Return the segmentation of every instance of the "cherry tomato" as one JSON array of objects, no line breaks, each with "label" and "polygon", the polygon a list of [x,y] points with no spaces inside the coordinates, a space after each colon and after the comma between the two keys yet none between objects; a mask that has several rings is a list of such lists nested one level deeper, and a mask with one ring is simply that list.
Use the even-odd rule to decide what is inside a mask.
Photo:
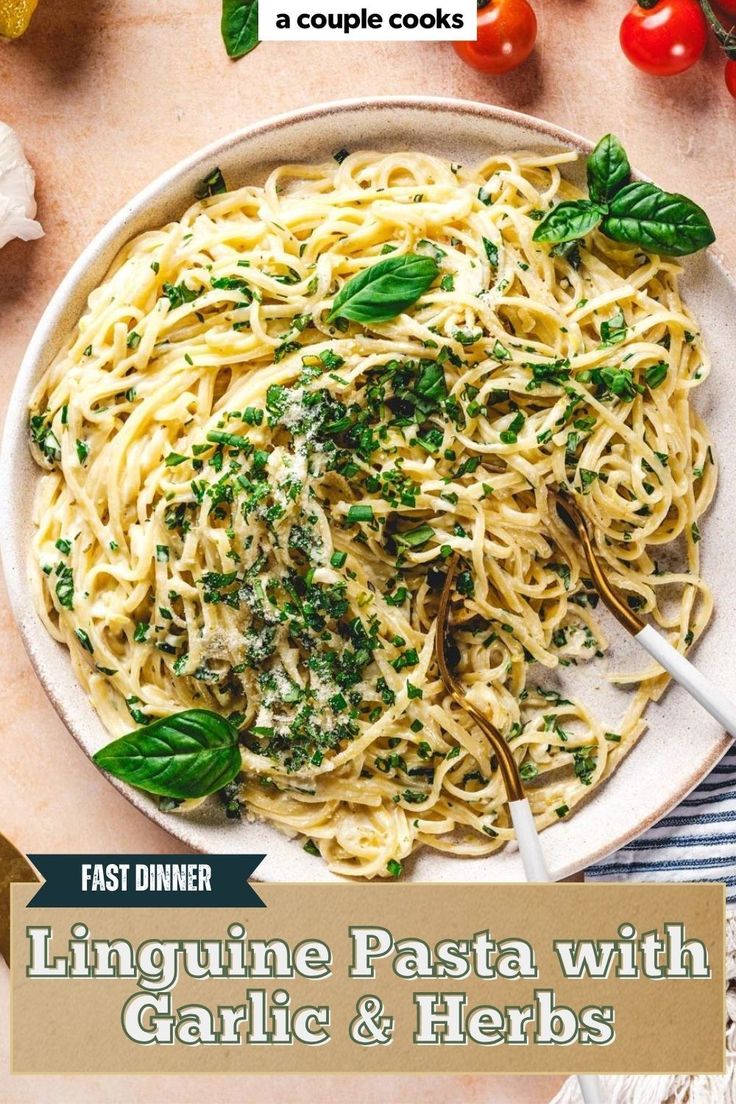
[{"label": "cherry tomato", "polygon": [[736,99],[736,60],[730,59],[726,61],[725,72],[725,81],[727,89],[733,98]]},{"label": "cherry tomato", "polygon": [[731,16],[736,17],[736,0],[716,0],[716,4],[717,8]]},{"label": "cherry tomato", "polygon": [[482,72],[496,75],[505,73],[516,68],[526,61],[534,47],[537,35],[537,21],[535,13],[528,0],[491,0],[478,10],[478,41],[452,43],[456,51],[464,61]]},{"label": "cherry tomato", "polygon": [[659,0],[653,6],[645,7],[636,2],[624,18],[620,31],[620,41],[624,54],[633,65],[651,75],[664,76],[679,74],[692,66],[701,56],[708,40],[708,25],[697,0]]}]

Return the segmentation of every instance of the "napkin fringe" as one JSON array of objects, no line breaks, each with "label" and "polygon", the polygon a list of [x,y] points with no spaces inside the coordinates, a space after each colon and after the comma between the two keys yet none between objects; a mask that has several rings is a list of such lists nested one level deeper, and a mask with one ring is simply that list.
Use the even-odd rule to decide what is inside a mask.
[{"label": "napkin fringe", "polygon": [[[726,930],[726,989],[727,1026],[726,1035],[727,1073],[719,1076],[650,1075],[602,1076],[600,1080],[603,1091],[604,1104],[736,1104],[736,911],[728,916]],[[572,1077],[549,1104],[583,1104],[576,1079]]]}]

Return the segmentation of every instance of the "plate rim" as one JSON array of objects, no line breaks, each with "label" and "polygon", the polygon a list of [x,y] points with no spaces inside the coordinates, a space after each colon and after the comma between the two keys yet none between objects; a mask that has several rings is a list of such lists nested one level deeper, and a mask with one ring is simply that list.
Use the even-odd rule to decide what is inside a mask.
[{"label": "plate rim", "polygon": [[[54,356],[61,341],[57,330],[69,301],[84,281],[85,271],[100,257],[130,222],[183,177],[231,149],[259,136],[329,116],[386,110],[429,110],[490,120],[523,128],[586,155],[593,150],[595,144],[577,132],[532,115],[485,102],[452,97],[421,95],[389,95],[331,100],[301,107],[256,121],[228,133],[183,158],[149,182],[115,212],[93,236],[64,275],[42,313],[27,344],[9,397],[0,446],[0,463],[7,472],[14,473],[18,451],[27,446],[25,431],[26,395],[37,379],[44,350],[56,336],[58,344],[50,355]],[[35,674],[59,718],[89,761],[93,759],[71,716],[71,708],[62,691],[57,690],[44,666],[43,648],[58,644],[45,630],[33,604],[27,579],[27,548],[23,558],[14,535],[15,513],[11,478],[0,491],[0,551],[10,610]],[[634,830],[627,830],[555,870],[555,878],[564,878],[592,866],[653,827],[696,788],[733,744],[730,736],[725,732],[674,794],[669,794],[658,810],[639,822]],[[126,800],[167,833],[201,854],[206,851],[186,820],[162,813],[146,794],[98,769]],[[722,253],[712,246],[708,252],[736,296],[736,279]],[[633,169],[635,179],[649,179]],[[469,878],[461,884],[471,884],[478,879]],[[332,874],[334,881],[344,880]]]}]

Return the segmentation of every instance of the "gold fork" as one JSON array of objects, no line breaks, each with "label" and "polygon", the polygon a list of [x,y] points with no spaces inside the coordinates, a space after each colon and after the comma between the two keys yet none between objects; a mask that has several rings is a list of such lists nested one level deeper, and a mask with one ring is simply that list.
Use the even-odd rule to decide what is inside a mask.
[{"label": "gold fork", "polygon": [[608,609],[646,651],[712,716],[732,735],[736,736],[736,704],[701,672],[650,624],[646,624],[622,599],[611,586],[596,551],[591,534],[591,524],[576,500],[566,491],[559,488],[551,490],[559,518],[580,540],[594,585]]},{"label": "gold fork", "polygon": [[[453,699],[472,719],[486,736],[494,752],[506,791],[510,815],[527,881],[548,883],[554,881],[545,860],[530,804],[526,796],[516,760],[507,742],[495,726],[468,701],[451,672],[447,660],[447,641],[449,633],[450,607],[454,580],[459,558],[455,553],[448,562],[447,573],[438,609],[435,644],[435,652],[443,684]],[[593,1075],[578,1075],[578,1082],[584,1104],[602,1104],[600,1081]]]},{"label": "gold fork", "polygon": [[549,882],[553,880],[543,856],[535,823],[519,772],[519,768],[512,751],[507,742],[495,726],[468,701],[450,670],[447,658],[451,598],[459,558],[456,553],[448,560],[447,573],[438,609],[435,645],[435,652],[443,684],[453,699],[473,720],[486,736],[494,752],[506,791],[511,819],[516,833],[519,849],[527,880],[532,881]]}]

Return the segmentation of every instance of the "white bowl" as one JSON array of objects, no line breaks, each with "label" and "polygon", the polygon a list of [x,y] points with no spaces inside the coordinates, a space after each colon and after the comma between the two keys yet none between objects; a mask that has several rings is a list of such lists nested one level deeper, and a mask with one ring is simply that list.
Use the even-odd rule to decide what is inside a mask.
[{"label": "white bowl", "polygon": [[[67,651],[48,636],[34,610],[28,578],[31,503],[39,473],[30,456],[27,440],[27,403],[32,388],[83,311],[90,291],[101,281],[118,250],[134,235],[179,217],[191,203],[196,183],[218,164],[231,186],[262,181],[270,168],[286,161],[322,161],[343,147],[387,150],[418,148],[460,162],[481,161],[491,150],[576,148],[587,154],[590,144],[569,132],[524,115],[477,103],[425,97],[389,98],[330,103],[280,116],[230,135],[187,159],[157,179],[115,215],[74,264],[48,306],[28,346],[10,402],[2,450],[3,489],[0,504],[0,540],[11,605],[34,668],[59,715],[89,755],[109,739],[73,674]],[[594,863],[659,820],[702,779],[728,748],[730,739],[679,687],[671,687],[660,704],[648,707],[649,729],[614,774],[573,816],[544,832],[543,845],[554,874],[562,878]],[[704,570],[718,597],[717,616],[697,651],[695,662],[723,685],[736,687],[736,652],[729,627],[735,592],[731,528],[736,512],[736,452],[732,449],[731,366],[736,340],[736,286],[712,252],[685,261],[684,295],[700,322],[714,358],[714,374],[697,401],[723,451],[717,508],[703,525]],[[322,862],[267,824],[224,822],[220,808],[185,816],[161,813],[153,799],[118,781],[109,779],[142,812],[192,847],[213,853],[266,852],[258,877],[267,881],[335,881]],[[512,848],[484,859],[460,859],[423,850],[408,864],[408,876],[417,881],[515,881],[523,877],[517,852]],[[613,721],[622,714],[627,695],[606,685],[605,672],[626,665],[645,666],[634,645],[612,622],[605,624],[614,645],[609,660],[576,671],[576,681],[601,714]],[[583,182],[584,161],[569,169],[570,178]]]}]

